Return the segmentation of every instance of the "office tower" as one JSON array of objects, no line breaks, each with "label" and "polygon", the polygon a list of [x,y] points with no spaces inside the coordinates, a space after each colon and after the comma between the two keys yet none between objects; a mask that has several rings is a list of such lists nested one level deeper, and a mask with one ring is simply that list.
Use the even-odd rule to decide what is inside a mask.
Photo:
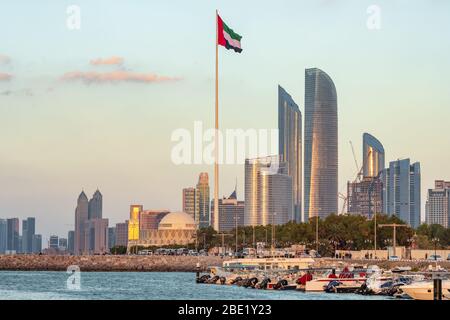
[{"label": "office tower", "polygon": [[245,164],[245,203],[244,224],[254,226],[258,225],[279,224],[284,224],[291,220],[293,210],[292,187],[292,178],[287,173],[287,163],[279,161],[279,155],[252,159],[246,159]]},{"label": "office tower", "polygon": [[59,247],[59,237],[55,235],[51,235],[49,241],[49,248],[54,249],[56,249],[56,251]]},{"label": "office tower", "polygon": [[24,253],[22,247],[22,237],[19,233],[18,240],[18,246],[17,253]]},{"label": "office tower", "polygon": [[116,232],[116,227],[109,227],[108,230],[108,250],[109,250],[115,246]]},{"label": "office tower", "polygon": [[140,231],[145,230],[154,230],[158,229],[158,226],[160,222],[166,215],[170,213],[170,211],[168,210],[144,210],[140,212],[139,223],[139,227]]},{"label": "office tower", "polygon": [[128,222],[128,244],[133,245],[131,244],[136,243],[139,239],[139,222],[140,214],[143,210],[143,206],[141,205],[131,205],[130,208],[130,218]]},{"label": "office tower", "polygon": [[196,188],[190,187],[188,188],[184,188],[182,192],[182,211],[188,214],[195,220],[198,226],[199,223],[199,193],[198,193]]},{"label": "office tower", "polygon": [[299,223],[303,220],[301,216],[302,196],[302,115],[297,105],[290,95],[280,86],[278,86],[278,117],[279,139],[279,153],[282,161],[287,163],[288,174],[292,177],[293,188],[293,196],[294,208],[293,217],[290,219]]},{"label": "office tower", "polygon": [[384,169],[384,161],[385,155],[383,146],[375,137],[367,133],[363,133],[363,165],[362,172],[363,176],[361,181],[359,174],[355,181],[347,183],[347,212],[353,214],[359,214],[371,219],[376,212],[380,214],[383,210],[383,183],[381,175]]},{"label": "office tower", "polygon": [[74,252],[74,246],[75,236],[75,232],[72,230],[68,232],[68,252],[71,254],[75,253]]},{"label": "office tower", "polygon": [[[237,200],[237,195],[236,190],[227,198],[219,199],[219,232],[225,232],[230,231],[236,228],[244,225],[245,202]],[[212,199],[211,204],[211,210],[213,213],[214,206],[214,202]],[[212,225],[214,222],[212,220]]]},{"label": "office tower", "polygon": [[118,246],[123,246],[127,247],[128,243],[128,220],[123,223],[117,223],[116,226],[116,238],[115,245]]},{"label": "office tower", "polygon": [[9,218],[11,219],[7,219],[7,250],[11,252],[19,252],[19,219],[17,218]]},{"label": "office tower", "polygon": [[89,201],[88,208],[88,219],[101,219],[102,217],[102,195],[98,189],[97,189],[93,196]]},{"label": "office tower", "polygon": [[363,177],[375,177],[384,169],[385,165],[385,152],[383,146],[378,139],[368,133],[364,133],[363,136]]},{"label": "office tower", "polygon": [[420,163],[418,162],[411,164],[409,159],[404,159],[390,162],[389,168],[386,168],[383,172],[384,202],[384,212],[390,215],[396,215],[407,224],[414,228],[418,227],[420,224],[421,201],[420,196],[421,177],[420,168]]},{"label": "office tower", "polygon": [[38,253],[42,252],[42,236],[39,234],[34,234],[32,238],[32,253]]},{"label": "office tower", "polygon": [[22,252],[25,253],[32,253],[32,242],[33,236],[35,233],[35,218],[33,217],[28,217],[27,219],[22,221]]},{"label": "office tower", "polygon": [[85,224],[85,252],[88,254],[102,254],[108,252],[108,219],[94,218],[96,219],[89,219]]},{"label": "office tower", "polygon": [[0,219],[0,254],[5,254],[7,249],[7,221],[4,219]]},{"label": "office tower", "polygon": [[199,174],[199,179],[197,185],[197,189],[199,200],[199,217],[198,222],[200,228],[208,227],[211,225],[210,208],[210,193],[208,173],[203,172]]},{"label": "office tower", "polygon": [[58,249],[61,251],[66,251],[68,247],[68,242],[67,238],[59,238],[58,243]]},{"label": "office tower", "polygon": [[315,68],[305,70],[305,177],[304,185],[305,195],[303,200],[304,204],[305,219],[317,216],[323,218],[332,213],[338,213],[338,133],[337,100],[336,89],[333,82],[329,76],[322,70]]},{"label": "office tower", "polygon": [[89,203],[86,195],[83,190],[78,198],[77,202],[77,206],[75,212],[75,231],[74,254],[78,255],[82,254],[85,247],[85,225],[88,220],[88,209]]},{"label": "office tower", "polygon": [[430,225],[433,224],[437,224],[441,225],[446,228],[450,228],[450,181],[436,180],[434,189],[428,189],[427,199],[426,204],[426,223]]}]

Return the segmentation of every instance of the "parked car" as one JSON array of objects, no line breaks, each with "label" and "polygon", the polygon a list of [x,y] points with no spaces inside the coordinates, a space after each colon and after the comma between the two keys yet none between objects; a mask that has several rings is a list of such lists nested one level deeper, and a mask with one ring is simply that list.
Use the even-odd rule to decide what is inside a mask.
[{"label": "parked car", "polygon": [[391,261],[398,261],[401,259],[399,257],[395,255],[390,255],[392,256],[389,256],[388,260]]},{"label": "parked car", "polygon": [[442,255],[431,255],[428,257],[428,261],[443,261],[442,257],[440,256]]}]

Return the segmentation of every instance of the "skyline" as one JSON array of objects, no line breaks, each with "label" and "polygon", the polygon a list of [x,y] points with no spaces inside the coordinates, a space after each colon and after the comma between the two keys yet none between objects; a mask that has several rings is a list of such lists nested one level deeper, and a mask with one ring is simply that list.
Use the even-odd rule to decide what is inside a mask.
[{"label": "skyline", "polygon": [[[338,191],[345,191],[347,179],[352,181],[356,173],[349,140],[354,143],[357,159],[361,165],[362,133],[367,132],[377,137],[385,147],[387,163],[401,157],[421,162],[422,174],[422,220],[427,189],[432,188],[436,179],[449,180],[450,168],[445,169],[450,159],[450,151],[445,148],[446,120],[450,115],[450,98],[446,91],[449,82],[440,76],[450,71],[448,58],[449,44],[442,41],[442,34],[450,28],[449,3],[435,1],[432,6],[424,2],[412,6],[404,1],[380,2],[383,20],[381,30],[371,31],[366,28],[368,2],[339,4],[333,1],[320,1],[314,4],[289,2],[284,6],[241,4],[237,10],[236,2],[204,4],[200,7],[174,2],[170,4],[146,4],[139,8],[79,1],[83,17],[81,31],[65,31],[65,5],[27,4],[29,11],[21,9],[20,2],[7,4],[0,18],[14,27],[14,34],[7,28],[0,30],[3,43],[0,55],[9,56],[9,61],[0,64],[0,73],[12,74],[12,79],[0,82],[1,143],[0,160],[0,218],[36,216],[39,233],[65,235],[74,228],[66,225],[72,218],[80,190],[101,189],[105,197],[103,212],[112,224],[126,220],[130,203],[140,203],[149,208],[168,208],[174,211],[181,209],[181,189],[193,184],[199,172],[204,171],[213,176],[212,165],[176,166],[170,163],[170,133],[177,128],[192,128],[194,119],[213,126],[214,11],[217,6],[220,14],[243,34],[244,52],[238,57],[221,53],[221,128],[277,128],[277,84],[281,85],[290,93],[304,115],[304,69],[315,66],[327,72],[337,86],[339,135],[339,174]],[[130,79],[115,83],[60,81],[68,72],[114,72],[116,68],[106,64],[98,65],[91,61],[121,56],[119,69],[140,74],[155,73],[177,81],[148,82]],[[220,197],[230,194],[238,177],[238,193],[244,195],[244,166],[221,165]],[[280,39],[287,49],[267,48],[266,39]],[[164,17],[169,16],[190,28],[176,31]],[[11,20],[19,16],[28,22],[25,27]],[[193,29],[196,34],[196,46],[189,46]],[[86,73],[70,73],[79,77]],[[196,20],[189,15],[196,11]],[[127,22],[115,25],[115,21]]]}]

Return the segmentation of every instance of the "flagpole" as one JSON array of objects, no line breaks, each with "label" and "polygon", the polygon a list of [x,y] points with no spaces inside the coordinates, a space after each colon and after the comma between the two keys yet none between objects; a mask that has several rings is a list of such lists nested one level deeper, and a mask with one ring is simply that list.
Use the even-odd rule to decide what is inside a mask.
[{"label": "flagpole", "polygon": [[213,226],[216,231],[219,231],[219,203],[218,199],[219,191],[219,175],[218,158],[219,154],[218,135],[219,126],[218,111],[218,12],[216,9],[216,43],[215,47],[216,51],[216,58],[215,71],[216,75],[215,82],[215,152],[214,175],[214,226]]}]

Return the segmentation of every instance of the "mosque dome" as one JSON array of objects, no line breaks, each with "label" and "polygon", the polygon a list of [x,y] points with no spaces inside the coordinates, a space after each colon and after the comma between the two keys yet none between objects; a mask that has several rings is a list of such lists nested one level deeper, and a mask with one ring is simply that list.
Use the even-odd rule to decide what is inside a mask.
[{"label": "mosque dome", "polygon": [[196,225],[194,220],[189,214],[182,212],[173,212],[166,215],[160,222],[158,226],[158,230],[196,230]]}]

